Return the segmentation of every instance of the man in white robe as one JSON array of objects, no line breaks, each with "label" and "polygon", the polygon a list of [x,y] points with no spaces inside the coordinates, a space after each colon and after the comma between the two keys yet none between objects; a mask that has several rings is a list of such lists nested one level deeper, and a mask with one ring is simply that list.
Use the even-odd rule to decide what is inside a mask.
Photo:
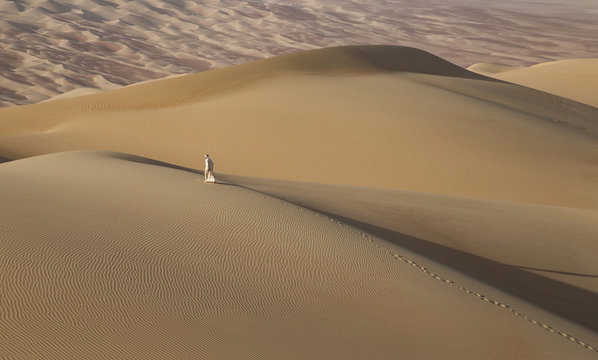
[{"label": "man in white robe", "polygon": [[208,154],[205,154],[205,170],[204,174],[206,183],[207,182],[215,182],[215,180],[213,172],[213,162],[211,158],[210,158]]}]

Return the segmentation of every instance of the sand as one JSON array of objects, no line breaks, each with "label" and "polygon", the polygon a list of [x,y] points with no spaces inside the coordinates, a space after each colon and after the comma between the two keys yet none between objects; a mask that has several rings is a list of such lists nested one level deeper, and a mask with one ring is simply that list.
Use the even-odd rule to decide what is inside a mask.
[{"label": "sand", "polygon": [[534,1],[502,0],[452,1],[450,5],[441,0],[379,0],[372,2],[353,0],[329,0],[325,2],[310,0],[281,1],[189,0],[166,1],[150,0],[79,0],[75,2],[62,0],[21,0],[0,2],[0,106],[31,104],[83,87],[105,90],[146,80],[213,69],[302,50],[343,45],[370,44],[387,44],[420,47],[462,66],[483,62],[499,62],[507,65],[524,66],[547,61],[595,56],[598,47],[595,34],[598,8],[595,3],[587,0]]},{"label": "sand", "polygon": [[538,64],[528,67],[516,67],[500,66],[489,64],[475,64],[468,68],[473,71],[487,76],[536,89],[580,102],[594,107],[598,107],[598,92],[594,90],[598,89],[598,59],[594,58],[588,58],[586,59],[578,59],[555,61]]},{"label": "sand", "polygon": [[227,180],[246,187],[332,216],[401,246],[410,249],[492,285],[598,331],[598,313],[594,312],[598,290],[598,266],[594,260],[598,250],[595,240],[598,236],[598,212],[590,210],[420,193],[383,189],[270,180],[244,177],[226,176]]},{"label": "sand", "polygon": [[[1,253],[4,294],[0,301],[0,336],[9,358],[322,358],[573,359],[594,358],[598,350],[597,287],[598,183],[598,108],[468,71],[426,52],[407,47],[339,47],[293,54],[222,69],[26,106],[0,109],[0,173]],[[203,184],[203,153],[214,158],[217,184]]]},{"label": "sand", "polygon": [[[203,184],[200,175],[144,159],[112,153],[78,152],[42,156],[1,165],[0,172],[3,179],[2,214],[4,229],[3,254],[11,253],[0,265],[4,277],[1,326],[4,354],[11,358],[166,358],[346,358],[445,357],[522,358],[591,358],[592,352],[559,335],[555,335],[503,309],[433,277],[406,262],[411,260],[403,249],[314,212],[237,186]],[[473,282],[449,271],[442,275],[459,285]],[[427,260],[427,266],[435,271],[441,267]],[[406,261],[400,262],[394,255],[406,255]],[[35,204],[23,200],[27,197],[36,199]],[[509,299],[503,293],[496,298]]]},{"label": "sand", "polygon": [[16,108],[2,108],[0,122],[0,157],[17,158],[58,151],[88,149],[110,150],[135,154],[189,167],[202,167],[203,154],[207,152],[218,158],[218,172],[256,177],[384,188],[581,208],[598,209],[598,194],[596,190],[598,146],[596,142],[598,110],[560,97],[479,76],[425,52],[411,48],[375,46],[333,48],[289,55],[218,70],[138,85],[98,94]]}]

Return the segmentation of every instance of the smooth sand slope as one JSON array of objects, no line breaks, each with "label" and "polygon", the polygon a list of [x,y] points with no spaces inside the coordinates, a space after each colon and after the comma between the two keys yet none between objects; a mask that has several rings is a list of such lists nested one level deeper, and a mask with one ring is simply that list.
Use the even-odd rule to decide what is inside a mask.
[{"label": "smooth sand slope", "polygon": [[[592,359],[596,353],[557,333],[563,329],[557,326],[550,332],[518,315],[497,301],[510,298],[493,290],[491,300],[482,301],[474,292],[485,286],[447,269],[432,276],[410,263],[410,252],[312,211],[233,185],[208,185],[201,183],[201,175],[142,158],[106,152],[77,152],[47,155],[0,165],[2,230],[0,271],[3,275],[0,321],[3,357],[13,359],[36,358],[108,358],[153,359],[176,358],[242,359],[417,358],[461,358]],[[442,266],[426,261],[431,271],[442,270]],[[551,322],[560,322],[545,314],[533,314]]]},{"label": "smooth sand slope", "polygon": [[[598,108],[468,71],[421,50],[402,47],[362,46],[334,48],[293,54],[203,73],[136,85],[112,91],[0,110],[0,158],[15,159],[70,150],[98,149],[138,155],[158,161],[105,152],[66,152],[0,164],[3,253],[11,254],[2,265],[10,295],[1,299],[2,334],[16,357],[89,357],[109,347],[111,357],[147,357],[270,358],[580,358],[595,356],[597,347],[598,257]],[[215,159],[216,178],[235,185],[204,185],[200,180],[204,152]]]},{"label": "smooth sand slope", "polygon": [[536,89],[567,98],[596,107],[598,107],[598,59],[594,58],[579,59],[555,61],[534,65],[530,67],[517,67],[501,66],[481,63],[470,66],[468,69],[475,72],[498,79],[525,86]]}]

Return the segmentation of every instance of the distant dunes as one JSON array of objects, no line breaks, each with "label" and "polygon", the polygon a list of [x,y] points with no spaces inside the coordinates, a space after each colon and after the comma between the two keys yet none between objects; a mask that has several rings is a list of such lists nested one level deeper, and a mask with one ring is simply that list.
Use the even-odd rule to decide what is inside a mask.
[{"label": "distant dunes", "polygon": [[[206,72],[137,84],[113,90],[0,110],[0,198],[0,271],[3,275],[0,302],[0,339],[7,358],[268,359],[360,359],[433,358],[592,359],[598,351],[597,285],[598,229],[598,109],[586,104],[469,71],[420,49],[390,46],[350,46],[300,52]],[[204,184],[202,171],[205,152],[214,158],[217,184]]]},{"label": "distant dunes", "polygon": [[595,3],[585,0],[554,1],[538,3],[507,0],[492,3],[488,0],[460,1],[457,7],[432,0],[420,2],[405,0],[366,2],[354,0],[329,0],[324,3],[311,0],[297,0],[283,4],[273,0],[226,1],[222,0],[167,0],[81,0],[76,2],[61,0],[17,0],[0,2],[0,106],[32,104],[80,88],[108,90],[142,81],[218,68],[303,50],[354,44],[401,44],[425,49],[461,66],[468,66],[474,63],[498,61],[503,64],[517,66],[562,59],[594,56],[596,52],[595,35]]}]

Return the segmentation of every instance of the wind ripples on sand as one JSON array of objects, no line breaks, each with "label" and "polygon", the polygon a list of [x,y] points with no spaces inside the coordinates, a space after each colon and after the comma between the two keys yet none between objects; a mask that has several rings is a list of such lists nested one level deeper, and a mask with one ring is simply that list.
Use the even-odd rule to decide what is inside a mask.
[{"label": "wind ripples on sand", "polygon": [[[509,313],[489,311],[477,298],[442,284],[425,272],[397,264],[384,244],[332,218],[238,186],[202,183],[199,174],[119,158],[111,153],[79,152],[48,155],[1,165],[0,175],[5,182],[0,205],[4,228],[0,248],[3,258],[0,267],[3,276],[0,303],[0,334],[7,359],[38,358],[281,358],[300,355],[308,358],[361,357],[375,352],[379,358],[392,358],[398,353],[422,352],[429,337],[443,338],[435,344],[443,351],[485,353],[503,348],[517,339],[524,354],[535,349],[535,336]],[[438,327],[415,326],[419,318],[431,317],[445,325]],[[474,348],[456,349],[452,344],[467,339],[476,344]],[[481,322],[492,324],[482,335],[474,333]],[[442,328],[457,321],[460,330],[448,333]],[[22,200],[27,196],[37,198],[35,203]],[[478,315],[463,319],[463,311]],[[422,344],[406,346],[414,340]]]},{"label": "wind ripples on sand", "polygon": [[[151,324],[157,320],[150,315],[157,313],[174,313],[180,318],[218,317],[224,322],[247,316],[282,320],[327,311],[309,288],[313,284],[335,276],[339,267],[351,267],[338,256],[327,256],[336,252],[332,249],[321,251],[328,238],[338,237],[338,229],[329,226],[323,217],[316,229],[310,229],[312,220],[289,216],[289,212],[298,212],[282,202],[266,198],[258,199],[247,192],[231,187],[221,192],[196,195],[188,199],[180,196],[190,188],[175,185],[149,196],[155,189],[141,185],[138,189],[140,193],[122,197],[117,206],[108,205],[91,192],[82,191],[81,196],[67,201],[56,200],[60,179],[45,178],[51,199],[40,199],[44,213],[34,228],[22,223],[26,217],[6,218],[7,229],[3,229],[7,239],[2,245],[12,254],[9,262],[3,262],[2,273],[13,274],[5,279],[1,316],[6,330],[25,341],[27,332],[41,333],[50,329],[59,334],[83,327],[89,335],[117,338],[120,330],[133,331],[141,323]],[[71,342],[62,342],[60,346],[32,338],[33,348],[54,346],[59,353],[81,353],[86,349],[64,348]],[[81,183],[89,186],[93,175],[89,174],[78,184],[72,184],[71,191],[83,190]],[[32,210],[18,207],[26,204],[15,204],[14,215]],[[297,305],[307,302],[317,306],[304,308]],[[351,292],[356,288],[348,286],[344,291]],[[67,214],[59,214],[58,209],[66,209]],[[29,228],[31,232],[17,230],[23,227]],[[300,241],[305,237],[312,238],[309,242]],[[96,190],[102,196],[105,189]],[[202,186],[194,181],[191,186]],[[290,233],[289,228],[298,230]]]}]

